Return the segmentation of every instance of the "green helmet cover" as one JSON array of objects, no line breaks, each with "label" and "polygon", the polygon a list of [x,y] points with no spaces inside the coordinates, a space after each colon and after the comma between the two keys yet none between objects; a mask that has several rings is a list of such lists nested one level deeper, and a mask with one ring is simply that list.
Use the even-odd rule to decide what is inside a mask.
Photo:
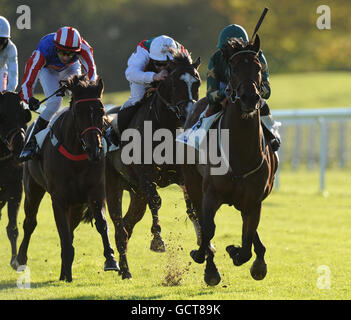
[{"label": "green helmet cover", "polygon": [[220,33],[218,41],[217,48],[222,49],[225,44],[229,38],[233,37],[237,38],[241,38],[246,41],[249,41],[248,36],[244,28],[239,25],[235,24],[231,24],[231,25],[226,26]]}]

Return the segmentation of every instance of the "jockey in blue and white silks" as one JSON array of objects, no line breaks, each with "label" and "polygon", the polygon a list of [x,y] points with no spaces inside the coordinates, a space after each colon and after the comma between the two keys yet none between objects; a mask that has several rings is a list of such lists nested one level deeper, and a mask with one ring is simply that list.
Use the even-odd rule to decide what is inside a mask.
[{"label": "jockey in blue and white silks", "polygon": [[[28,103],[31,110],[36,110],[39,106],[38,99],[34,98],[34,89],[39,78],[40,82],[46,98],[60,88],[59,81],[64,80],[73,75],[80,75],[82,65],[91,82],[95,81],[97,77],[96,67],[93,56],[93,50],[89,44],[83,39],[75,28],[69,27],[62,27],[55,33],[48,34],[42,38],[26,64],[24,76],[21,87],[21,96],[24,101]],[[53,96],[47,100],[46,107],[38,118],[25,146],[20,157],[22,161],[30,159],[33,155],[36,149],[35,134],[45,128],[52,117],[58,110],[62,102],[62,96]]]}]

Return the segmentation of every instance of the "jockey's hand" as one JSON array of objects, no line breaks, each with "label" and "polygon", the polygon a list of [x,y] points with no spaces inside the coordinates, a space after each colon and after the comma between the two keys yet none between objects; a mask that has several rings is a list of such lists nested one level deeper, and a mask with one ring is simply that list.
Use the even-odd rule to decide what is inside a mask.
[{"label": "jockey's hand", "polygon": [[33,111],[36,111],[39,107],[39,100],[33,97],[29,98],[28,105],[29,103],[29,109]]},{"label": "jockey's hand", "polygon": [[168,71],[165,69],[161,70],[159,73],[155,73],[153,77],[153,81],[160,81],[165,80],[168,75]]}]

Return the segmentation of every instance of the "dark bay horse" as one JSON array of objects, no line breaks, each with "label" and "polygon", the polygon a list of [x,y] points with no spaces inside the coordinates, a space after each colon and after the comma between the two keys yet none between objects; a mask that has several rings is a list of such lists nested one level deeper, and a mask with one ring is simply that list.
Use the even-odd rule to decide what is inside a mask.
[{"label": "dark bay horse", "polygon": [[[222,117],[215,126],[217,141],[221,141],[221,130],[227,129],[229,141],[229,153],[221,152],[218,146],[214,151],[219,153],[227,159],[227,173],[219,175],[211,174],[213,168],[212,163],[191,165],[187,163],[187,155],[183,169],[186,188],[196,211],[199,215],[202,235],[202,241],[199,249],[191,252],[192,259],[198,263],[203,263],[206,258],[205,281],[208,285],[217,285],[220,281],[220,275],[214,263],[214,254],[209,248],[209,244],[215,233],[214,216],[222,204],[232,205],[241,212],[243,222],[242,231],[242,247],[230,245],[226,249],[233,261],[234,265],[239,266],[250,260],[252,243],[257,256],[250,270],[253,278],[259,281],[265,277],[267,270],[264,255],[266,250],[259,237],[257,230],[260,218],[262,201],[268,196],[272,189],[274,178],[278,165],[278,159],[269,144],[264,142],[262,128],[260,124],[260,112],[261,100],[258,89],[261,81],[261,66],[257,56],[260,49],[260,41],[257,35],[255,41],[249,43],[233,38],[229,39],[223,52],[228,65],[229,84],[229,98]],[[187,119],[185,128],[189,128],[198,120],[194,115]],[[193,113],[198,115],[199,111]]]},{"label": "dark bay horse", "polygon": [[72,93],[70,107],[63,112],[52,125],[49,132],[42,145],[40,159],[26,161],[24,167],[25,212],[24,229],[24,236],[17,258],[19,265],[24,265],[27,261],[27,252],[30,238],[37,224],[36,219],[39,205],[46,191],[51,197],[55,220],[61,242],[61,256],[62,260],[60,280],[72,281],[72,265],[74,257],[73,232],[82,219],[85,211],[92,215],[90,219],[94,218],[96,227],[102,238],[104,248],[105,264],[105,270],[119,270],[113,254],[108,235],[108,227],[105,217],[105,161],[102,140],[105,112],[101,99],[103,88],[102,78],[93,83],[89,83],[89,79],[85,76],[75,76],[64,82]]},{"label": "dark bay horse", "polygon": [[17,217],[22,197],[23,187],[23,167],[18,161],[18,157],[24,145],[25,135],[25,131],[27,127],[27,123],[31,120],[31,113],[29,109],[25,109],[19,94],[15,92],[8,91],[0,94],[0,220],[1,218],[1,210],[7,203],[8,217],[7,234],[11,244],[11,250],[12,254],[10,263],[13,268],[17,269],[16,263],[18,230],[17,225]]},{"label": "dark bay horse", "polygon": [[[175,55],[173,60],[168,63],[168,77],[160,83],[155,92],[141,101],[139,106],[133,106],[138,108],[129,124],[128,130],[140,136],[141,140],[134,144],[136,153],[140,152],[140,162],[127,164],[122,153],[128,148],[126,144],[119,150],[107,154],[106,175],[106,187],[107,203],[110,215],[115,227],[115,238],[120,257],[119,262],[123,279],[131,277],[126,257],[127,244],[136,223],[141,220],[148,205],[152,214],[153,223],[151,229],[153,236],[151,244],[151,250],[160,252],[165,251],[158,216],[158,212],[161,206],[161,198],[156,190],[157,186],[162,188],[174,183],[183,186],[183,180],[179,165],[176,165],[175,157],[176,153],[175,145],[176,130],[183,127],[187,111],[191,109],[194,103],[198,98],[198,91],[201,79],[197,70],[200,63],[200,58],[193,63],[189,54],[181,53]],[[160,129],[165,130],[170,140],[170,161],[157,161],[153,156],[156,150],[164,141],[159,137],[158,141],[153,141],[152,136]],[[126,215],[122,218],[122,198],[123,190],[129,190],[131,201]]]}]

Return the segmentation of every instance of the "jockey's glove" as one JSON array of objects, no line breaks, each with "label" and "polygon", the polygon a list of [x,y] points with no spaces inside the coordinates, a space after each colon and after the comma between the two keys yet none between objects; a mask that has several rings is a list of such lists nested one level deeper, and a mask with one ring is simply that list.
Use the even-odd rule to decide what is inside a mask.
[{"label": "jockey's glove", "polygon": [[40,104],[39,106],[39,100],[33,97],[31,97],[28,102],[29,108],[30,110],[35,111],[39,108]]}]

